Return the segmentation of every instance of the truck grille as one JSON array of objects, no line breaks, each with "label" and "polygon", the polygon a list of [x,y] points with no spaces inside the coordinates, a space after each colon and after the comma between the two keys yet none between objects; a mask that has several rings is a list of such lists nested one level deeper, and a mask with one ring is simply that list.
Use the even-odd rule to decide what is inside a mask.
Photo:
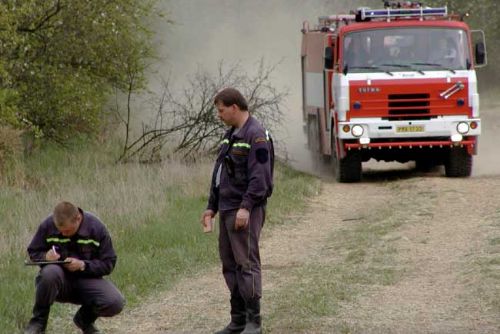
[{"label": "truck grille", "polygon": [[430,107],[430,94],[421,93],[419,94],[388,94],[388,107],[389,119],[396,120],[419,119],[429,119]]}]

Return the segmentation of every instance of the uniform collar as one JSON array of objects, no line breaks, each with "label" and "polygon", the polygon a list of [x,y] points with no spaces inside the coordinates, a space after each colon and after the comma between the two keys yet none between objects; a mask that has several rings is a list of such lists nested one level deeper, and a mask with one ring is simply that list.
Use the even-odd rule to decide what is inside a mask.
[{"label": "uniform collar", "polygon": [[89,227],[88,222],[87,216],[85,212],[80,208],[78,208],[79,211],[82,216],[82,220],[76,234],[74,235],[77,235],[85,237],[90,235]]},{"label": "uniform collar", "polygon": [[251,125],[252,122],[253,124],[253,118],[250,114],[248,118],[246,121],[243,126],[239,129],[237,133],[232,135],[236,138],[241,139],[245,138],[248,130]]}]

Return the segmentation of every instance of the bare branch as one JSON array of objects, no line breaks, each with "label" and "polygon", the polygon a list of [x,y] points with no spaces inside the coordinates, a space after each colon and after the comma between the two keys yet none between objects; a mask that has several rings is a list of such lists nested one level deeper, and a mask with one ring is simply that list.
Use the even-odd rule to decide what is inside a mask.
[{"label": "bare branch", "polygon": [[[175,94],[167,81],[163,83],[162,91],[157,99],[156,114],[153,122],[149,125],[143,125],[142,134],[132,142],[128,144],[129,136],[125,137],[124,149],[117,161],[128,161],[138,155],[151,155],[144,161],[157,161],[160,153],[167,143],[174,144],[170,147],[174,153],[179,153],[186,159],[194,159],[206,152],[213,152],[219,144],[225,129],[223,124],[217,119],[213,101],[216,94],[223,88],[231,86],[240,89],[243,95],[247,97],[250,112],[258,117],[270,130],[279,124],[283,115],[281,105],[288,93],[275,88],[271,82],[271,76],[280,63],[267,67],[262,58],[253,77],[242,70],[239,64],[226,67],[223,61],[219,62],[216,74],[212,76],[206,72],[198,70],[179,94]],[[130,126],[126,126],[126,131],[130,132]],[[126,119],[128,125],[131,119]]]}]

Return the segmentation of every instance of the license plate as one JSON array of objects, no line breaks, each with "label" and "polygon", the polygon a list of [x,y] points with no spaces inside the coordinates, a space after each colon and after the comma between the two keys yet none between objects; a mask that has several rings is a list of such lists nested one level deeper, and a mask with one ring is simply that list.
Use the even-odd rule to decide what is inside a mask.
[{"label": "license plate", "polygon": [[425,131],[425,127],[422,125],[414,125],[410,126],[400,126],[396,127],[396,132],[401,133],[419,132],[423,132]]}]

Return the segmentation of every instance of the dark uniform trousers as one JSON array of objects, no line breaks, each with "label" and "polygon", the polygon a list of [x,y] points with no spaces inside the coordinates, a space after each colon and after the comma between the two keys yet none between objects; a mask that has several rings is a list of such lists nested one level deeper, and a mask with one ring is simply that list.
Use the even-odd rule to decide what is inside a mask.
[{"label": "dark uniform trousers", "polygon": [[[81,311],[93,318],[102,317],[110,317],[120,313],[124,306],[125,300],[123,296],[117,288],[110,282],[102,278],[90,278],[70,277],[71,275],[64,271],[62,267],[58,265],[45,265],[36,278],[36,300],[35,305],[41,307],[49,307],[56,301],[64,303],[70,303],[82,305]],[[96,319],[87,319],[91,322]]]},{"label": "dark uniform trousers", "polygon": [[263,226],[265,218],[265,206],[255,206],[250,213],[248,228],[236,231],[234,227],[237,210],[220,211],[220,218],[219,250],[222,266],[223,275],[232,296],[240,294],[246,302],[260,299],[262,295],[261,266],[259,248],[259,241],[261,230]]}]

